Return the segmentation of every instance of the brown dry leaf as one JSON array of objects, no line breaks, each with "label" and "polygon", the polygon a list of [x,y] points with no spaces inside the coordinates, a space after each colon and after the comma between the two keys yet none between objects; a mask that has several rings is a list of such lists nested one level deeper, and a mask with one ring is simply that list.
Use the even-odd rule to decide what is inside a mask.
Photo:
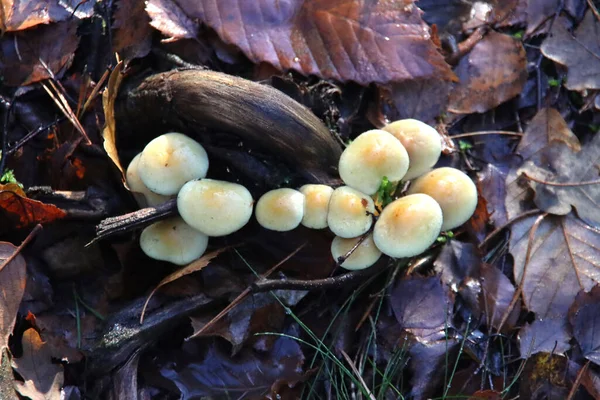
[{"label": "brown dry leaf", "polygon": [[[10,243],[4,242],[0,242],[0,355],[4,348],[8,348],[8,339],[12,332],[19,307],[24,293],[26,281],[26,263],[24,258],[19,254],[13,257],[18,248]],[[9,258],[13,258],[8,263]]]},{"label": "brown dry leaf", "polygon": [[204,255],[200,258],[194,261],[183,268],[174,272],[175,273],[170,274],[159,282],[159,283],[152,291],[148,297],[144,305],[141,315],[140,319],[140,323],[144,322],[143,321],[145,310],[150,300],[156,291],[163,286],[178,279],[182,277],[201,270],[210,264],[211,260],[230,248],[225,247]]},{"label": "brown dry leaf", "polygon": [[10,225],[6,227],[7,229],[14,228],[18,229],[28,227],[37,224],[42,224],[51,222],[66,217],[66,212],[52,204],[46,204],[36,200],[30,199],[12,191],[0,191],[0,215],[3,215],[5,219],[9,221]]},{"label": "brown dry leaf", "polygon": [[120,85],[124,77],[122,71],[124,67],[124,63],[121,61],[116,65],[109,78],[107,87],[103,93],[102,98],[103,108],[105,116],[105,125],[102,134],[104,141],[103,146],[108,155],[111,160],[121,173],[122,182],[126,182],[125,172],[120,162],[118,151],[116,147],[116,122],[114,112],[115,103]]},{"label": "brown dry leaf", "polygon": [[4,35],[0,40],[0,73],[4,79],[3,83],[8,86],[22,86],[37,82],[41,80],[51,78],[50,74],[44,65],[57,77],[71,64],[80,39],[76,33],[78,24],[76,19],[63,22],[49,25],[43,25],[23,31]]},{"label": "brown dry leaf", "polygon": [[549,36],[542,44],[541,51],[547,57],[558,63],[568,67],[567,80],[565,86],[570,90],[600,89],[600,39],[600,22],[590,9],[585,16],[582,22],[572,35],[560,20],[556,21]]},{"label": "brown dry leaf", "polygon": [[238,46],[250,60],[256,63],[266,62],[283,71],[293,69],[307,75],[313,74],[323,78],[357,82],[364,85],[371,83],[384,83],[420,78],[456,79],[432,40],[430,29],[421,17],[422,12],[418,9],[413,0],[375,2],[362,0],[292,0],[285,2],[274,0],[245,1],[241,0],[177,0],[178,4],[188,17],[200,20],[216,31],[224,42]]},{"label": "brown dry leaf", "polygon": [[82,2],[79,0],[63,0],[59,1],[49,0],[3,0],[0,5],[0,31],[7,32],[23,30],[41,24],[48,24],[54,22],[64,21],[70,18],[74,15],[77,18],[83,18],[90,17],[93,12],[93,2]]},{"label": "brown dry leaf", "polygon": [[150,0],[146,2],[146,10],[151,19],[150,25],[169,37],[162,42],[173,42],[177,40],[189,38],[190,39],[196,38],[198,31],[198,26],[197,22],[188,17],[177,3],[171,0]]},{"label": "brown dry leaf", "polygon": [[516,96],[521,93],[527,79],[526,56],[522,43],[511,36],[491,31],[482,40],[475,45],[472,51],[461,59],[455,71],[460,80],[450,95],[449,111],[460,114],[483,113]]},{"label": "brown dry leaf", "polygon": [[537,217],[530,217],[519,221],[512,225],[509,247],[514,259],[514,275],[517,283],[522,282],[523,299],[527,308],[536,313],[537,319],[563,318],[580,290],[589,291],[596,283],[600,282],[600,232],[584,224],[572,214],[565,216],[546,216],[532,232]]},{"label": "brown dry leaf", "polygon": [[52,363],[52,352],[50,346],[43,342],[37,331],[33,327],[24,332],[22,341],[23,353],[22,357],[13,360],[13,367],[21,376],[25,382],[15,382],[15,387],[20,394],[28,397],[32,400],[61,400],[60,390],[64,381],[63,365]]},{"label": "brown dry leaf", "polygon": [[113,32],[112,36],[113,42],[113,50],[118,53],[122,59],[127,60],[144,57],[149,53],[151,48],[152,30],[150,26],[150,19],[144,11],[145,6],[143,0],[118,0],[114,17],[114,22],[112,26]]},{"label": "brown dry leaf", "polygon": [[[581,146],[577,138],[567,125],[565,121],[557,110],[550,108],[544,108],[539,111],[529,123],[521,140],[516,150],[525,162],[540,155],[546,147],[557,144],[562,143],[574,151],[579,151]],[[508,219],[512,218],[531,208],[530,189],[529,183],[519,178],[519,168],[513,168],[506,177],[506,191],[505,206]]]}]

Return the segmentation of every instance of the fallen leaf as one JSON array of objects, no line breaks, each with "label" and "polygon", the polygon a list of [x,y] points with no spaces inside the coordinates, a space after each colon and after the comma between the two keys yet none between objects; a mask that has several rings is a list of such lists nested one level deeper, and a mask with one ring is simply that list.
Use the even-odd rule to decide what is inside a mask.
[{"label": "fallen leaf", "polygon": [[[24,86],[52,77],[50,76],[60,77],[66,68],[68,68],[73,60],[79,42],[79,38],[76,33],[78,24],[75,19],[48,25],[42,25],[20,32],[5,34],[0,40],[0,72],[3,77],[3,84],[10,86]],[[45,64],[51,72],[47,71]]]},{"label": "fallen leaf", "polygon": [[6,228],[21,229],[37,224],[49,223],[64,218],[67,212],[51,204],[46,204],[39,201],[24,197],[12,191],[0,191],[0,214],[11,223]]},{"label": "fallen leaf", "polygon": [[204,255],[186,266],[170,274],[159,282],[159,283],[152,291],[146,300],[140,316],[140,323],[143,323],[144,315],[147,306],[150,300],[159,288],[182,277],[201,270],[207,266],[213,259],[229,248],[225,247]]},{"label": "fallen leaf", "polygon": [[467,30],[475,28],[483,24],[493,25],[502,21],[511,13],[516,6],[517,0],[497,0],[475,1],[453,0],[419,0],[418,5],[425,13],[424,18],[430,25],[436,24],[441,31],[457,34],[463,30]]},{"label": "fallen leaf", "polygon": [[600,43],[598,39],[600,35],[600,22],[589,9],[580,25],[573,34],[568,31],[560,19],[556,21],[550,34],[542,44],[541,51],[547,57],[560,64],[568,66],[568,73],[565,86],[570,90],[600,89]]},{"label": "fallen leaf", "polygon": [[559,11],[560,0],[527,0],[527,22],[526,35],[529,36],[535,33],[546,33],[544,32],[539,32],[538,29]]},{"label": "fallen leaf", "polygon": [[567,399],[569,392],[568,382],[566,378],[567,374],[567,358],[553,353],[538,353],[525,361],[525,365],[519,379],[519,399]]},{"label": "fallen leaf", "polygon": [[572,214],[565,216],[548,216],[543,219],[535,231],[531,231],[538,217],[528,217],[513,224],[509,246],[514,259],[514,274],[516,282],[521,284],[525,306],[531,311],[535,312],[538,319],[559,318],[565,315],[578,292],[582,289],[588,291],[600,280],[600,233],[581,222]]},{"label": "fallen leaf", "polygon": [[22,395],[28,397],[32,400],[61,400],[61,395],[60,390],[64,381],[63,365],[52,363],[52,352],[50,346],[43,342],[38,333],[35,329],[31,328],[24,332],[22,340],[23,353],[22,357],[13,360],[13,367],[19,374],[23,378],[24,382],[15,381],[15,386],[18,392]]},{"label": "fallen leaf", "polygon": [[119,0],[116,4],[116,9],[113,15],[114,21],[112,25],[112,39],[113,51],[119,53],[121,59],[130,60],[146,56],[151,51],[152,34],[152,30],[150,26],[150,19],[144,10],[145,5],[143,0]]},{"label": "fallen leaf", "polygon": [[[574,151],[579,151],[581,148],[579,141],[567,125],[565,121],[557,110],[550,108],[544,108],[539,111],[529,123],[521,140],[517,147],[516,151],[522,158],[523,163],[535,157],[540,158],[544,148],[553,145],[562,143],[570,148]],[[519,172],[520,164],[511,169],[506,177],[506,191],[505,206],[508,219],[512,219],[523,212],[532,208],[530,183],[521,178]]]},{"label": "fallen leaf", "polygon": [[305,75],[316,75],[323,78],[357,82],[364,85],[371,83],[385,83],[420,78],[433,78],[451,80],[455,77],[432,41],[429,28],[421,18],[421,11],[409,0],[393,2],[369,2],[362,0],[296,0],[283,3],[272,0],[263,0],[251,2],[236,0],[215,1],[211,0],[193,1],[186,0],[177,2],[188,17],[200,20],[216,31],[224,42],[238,46],[253,63],[267,62],[282,71],[293,69]]},{"label": "fallen leaf", "polygon": [[520,94],[527,80],[526,55],[522,43],[510,36],[492,31],[476,44],[472,50],[460,60],[455,72],[461,80],[451,92],[450,97],[449,111],[460,114],[483,113]]},{"label": "fallen leaf", "polygon": [[491,390],[482,390],[474,393],[467,399],[470,400],[501,400],[503,397],[502,393],[497,391]]},{"label": "fallen leaf", "polygon": [[571,347],[569,343],[572,337],[566,318],[563,316],[556,318],[546,318],[542,320],[538,319],[534,320],[531,324],[526,324],[519,332],[519,339],[520,355],[522,359],[526,359],[537,353],[551,353],[560,355],[564,355]]},{"label": "fallen leaf", "polygon": [[74,16],[77,18],[86,18],[91,16],[93,12],[93,2],[86,2],[82,3],[78,0],[63,0],[59,1],[45,0],[4,0],[0,5],[0,31],[7,32],[23,30],[41,24],[64,21]]},{"label": "fallen leaf", "polygon": [[20,400],[14,388],[14,374],[12,369],[10,359],[11,361],[10,351],[6,348],[0,350],[0,399],[7,400]]},{"label": "fallen leaf", "polygon": [[176,1],[170,0],[150,0],[146,2],[146,11],[151,19],[150,25],[169,37],[162,42],[171,42],[186,38],[193,39],[197,37],[198,31],[198,23],[187,16]]},{"label": "fallen leaf", "polygon": [[162,353],[159,357],[166,360],[159,372],[174,384],[186,398],[212,397],[223,398],[231,397],[236,398],[262,398],[267,395],[271,398],[278,398],[279,391],[285,387],[292,387],[304,379],[305,375],[303,368],[305,358],[301,348],[295,340],[284,337],[278,337],[269,347],[266,351],[259,351],[249,348],[245,348],[234,357],[230,356],[214,342],[207,348],[198,341],[187,342],[182,349],[168,354]]},{"label": "fallen leaf", "polygon": [[[20,303],[24,293],[26,280],[26,262],[21,254],[14,255],[18,248],[10,243],[4,242],[0,242],[0,355],[4,349],[8,347],[8,340],[13,331],[13,329]],[[13,259],[8,261],[11,257]]]},{"label": "fallen leaf", "polygon": [[598,365],[600,362],[600,335],[597,334],[600,329],[600,287],[596,286],[588,293],[582,291],[578,294],[573,304],[569,317],[573,330],[573,336],[577,342],[582,353],[583,357]]},{"label": "fallen leaf", "polygon": [[413,373],[411,380],[412,389],[409,398],[417,400],[430,399],[443,382],[444,376],[443,372],[447,367],[446,361],[455,359],[459,344],[455,339],[449,338],[446,340],[441,340],[430,343],[424,342],[417,342],[410,348],[408,352],[410,356],[410,369]]},{"label": "fallen leaf", "polygon": [[120,162],[118,151],[116,147],[116,123],[114,111],[115,102],[118,94],[118,90],[124,77],[123,71],[124,65],[121,60],[115,67],[111,73],[108,82],[107,87],[104,91],[102,97],[102,101],[105,118],[105,125],[102,132],[102,136],[104,140],[103,146],[108,155],[111,160],[121,173],[121,179],[123,183],[126,181],[125,172]]},{"label": "fallen leaf", "polygon": [[427,123],[433,124],[435,121],[446,109],[448,102],[450,87],[450,82],[433,78],[431,79],[413,79],[398,83],[394,83],[388,86],[382,86],[378,87],[380,108],[382,113],[388,121],[392,121],[400,119],[414,118]]},{"label": "fallen leaf", "polygon": [[392,290],[390,298],[390,303],[395,316],[402,328],[420,337],[426,337],[444,330],[451,323],[449,320],[452,309],[452,303],[447,290],[443,287],[439,277],[435,276],[427,278],[412,278],[399,280]]}]

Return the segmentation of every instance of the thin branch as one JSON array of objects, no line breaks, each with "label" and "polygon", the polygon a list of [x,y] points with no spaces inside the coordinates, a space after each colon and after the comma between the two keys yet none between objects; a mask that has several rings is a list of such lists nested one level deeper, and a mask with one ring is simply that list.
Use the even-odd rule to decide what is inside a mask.
[{"label": "thin branch", "polygon": [[0,271],[7,265],[14,260],[18,254],[20,254],[22,250],[39,232],[42,228],[42,225],[38,224],[33,229],[18,247],[14,250],[10,256],[3,261],[0,265]]},{"label": "thin branch", "polygon": [[545,181],[531,176],[524,172],[520,175],[527,179],[538,183],[550,186],[565,187],[574,187],[600,184],[600,180],[596,180],[579,182],[569,182],[565,183],[557,182]]},{"label": "thin branch", "polygon": [[316,290],[334,288],[341,288],[348,287],[355,283],[363,281],[366,278],[377,274],[386,269],[387,264],[383,263],[379,263],[369,268],[353,271],[332,277],[322,279],[308,280],[284,279],[286,280],[277,279],[271,280],[263,279],[259,280],[252,284],[251,289],[254,292],[264,292],[274,290]]},{"label": "thin branch", "polygon": [[526,211],[516,216],[509,220],[504,224],[498,227],[493,231],[480,243],[478,247],[482,248],[492,239],[499,233],[510,225],[518,220],[541,213],[542,211],[538,209]]},{"label": "thin branch", "polygon": [[521,137],[524,135],[521,133],[509,131],[496,130],[492,130],[490,131],[486,131],[470,132],[456,135],[448,136],[452,139],[456,139],[469,137],[489,135],[501,135],[510,136]]}]

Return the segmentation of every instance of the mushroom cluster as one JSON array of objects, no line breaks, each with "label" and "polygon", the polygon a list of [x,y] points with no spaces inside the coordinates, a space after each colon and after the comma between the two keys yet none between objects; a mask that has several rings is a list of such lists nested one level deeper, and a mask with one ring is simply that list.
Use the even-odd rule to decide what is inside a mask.
[{"label": "mushroom cluster", "polygon": [[[477,190],[471,179],[462,171],[447,167],[433,169],[441,154],[441,138],[434,128],[413,118],[391,122],[381,129],[370,130],[358,136],[343,152],[339,161],[339,174],[345,185],[335,188],[320,184],[307,184],[298,189],[282,188],[269,191],[260,197],[255,206],[255,219],[264,228],[280,232],[293,230],[300,225],[313,229],[330,229],[335,235],[331,247],[331,253],[341,266],[349,270],[363,269],[373,265],[383,254],[396,258],[415,256],[427,250],[443,231],[454,229],[467,221],[474,213],[477,203]],[[139,193],[138,202],[142,205],[156,205],[177,194],[177,205],[180,217],[157,223],[146,228],[141,236],[141,247],[148,256],[178,264],[189,263],[204,253],[210,236],[224,236],[241,229],[251,218],[254,200],[248,190],[242,185],[205,178],[208,167],[208,159],[202,145],[180,133],[168,133],[153,140],[131,163],[127,171],[127,181],[130,188]],[[407,193],[387,193],[387,201],[382,201],[379,197],[383,183],[395,182],[391,187],[405,187],[399,183],[409,181],[410,185]]]},{"label": "mushroom cluster", "polygon": [[[452,168],[433,168],[441,155],[441,137],[434,128],[418,120],[406,119],[390,123],[381,129],[370,130],[359,135],[343,152],[339,161],[339,174],[345,185],[334,189],[324,185],[305,185],[298,191],[290,189],[279,189],[268,192],[259,199],[256,209],[257,220],[265,228],[278,231],[292,230],[301,223],[309,228],[322,229],[327,227],[336,235],[331,246],[331,254],[344,268],[353,270],[366,268],[374,264],[382,254],[395,258],[416,256],[429,248],[443,231],[453,229],[465,223],[474,213],[477,203],[477,190],[471,179],[462,171]],[[383,182],[397,182],[412,182],[405,196],[390,199],[388,204],[375,202]]]}]

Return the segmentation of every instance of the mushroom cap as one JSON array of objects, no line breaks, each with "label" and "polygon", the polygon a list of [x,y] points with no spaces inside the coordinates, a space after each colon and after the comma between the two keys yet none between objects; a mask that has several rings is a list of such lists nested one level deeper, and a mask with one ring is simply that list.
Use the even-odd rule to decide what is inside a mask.
[{"label": "mushroom cap", "polygon": [[437,202],[430,196],[423,194],[414,194],[397,199],[384,208],[375,225],[373,235],[376,246],[386,255],[397,258],[415,256],[425,251],[430,245],[434,243],[440,232],[443,220],[442,210]]},{"label": "mushroom cap", "polygon": [[404,177],[409,167],[409,157],[401,142],[388,132],[381,130],[370,130],[359,135],[342,153],[339,163],[339,174],[346,185],[370,195],[376,193],[380,186],[382,178],[386,177],[391,181],[399,181]]},{"label": "mushroom cap", "polygon": [[251,194],[244,186],[234,183],[219,180],[204,179],[197,181],[190,181],[181,188],[177,198],[177,206],[179,213],[186,223],[209,236],[222,236],[230,234],[242,228],[248,222],[252,215],[253,201]]},{"label": "mushroom cap", "polygon": [[140,178],[139,173],[139,161],[141,156],[141,152],[133,158],[126,171],[126,179],[127,185],[134,196],[137,202],[140,207],[155,206],[163,203],[171,198],[170,196],[164,196],[153,192],[147,188]]},{"label": "mushroom cap", "polygon": [[322,229],[327,227],[327,215],[331,196],[334,190],[330,186],[319,184],[308,184],[301,187],[299,190],[305,197],[304,215],[301,224],[309,228],[316,229]]},{"label": "mushroom cap", "polygon": [[288,231],[296,228],[300,223],[304,215],[304,208],[305,196],[299,191],[287,188],[282,188],[269,191],[262,196],[258,201],[256,205],[255,214],[258,223],[265,228],[276,231]]},{"label": "mushroom cap", "polygon": [[206,177],[209,163],[207,153],[199,143],[184,134],[172,132],[159,136],[148,143],[142,152],[139,164],[139,174],[142,181],[151,191],[163,195],[176,195],[186,182]]},{"label": "mushroom cap", "polygon": [[435,169],[426,174],[414,181],[409,189],[408,193],[423,193],[429,195],[438,202],[442,210],[444,218],[442,229],[444,231],[456,228],[466,222],[473,214],[476,208],[478,200],[477,188],[469,176],[457,169],[449,167],[444,167]]},{"label": "mushroom cap", "polygon": [[140,237],[140,245],[144,253],[150,257],[159,260],[167,261],[179,265],[185,265],[197,259],[203,255],[206,250],[208,242],[208,236],[186,224],[182,218],[178,217],[174,217],[154,223],[143,230]]},{"label": "mushroom cap", "polygon": [[415,119],[403,119],[391,123],[381,128],[390,133],[398,139],[402,143],[408,154],[410,162],[409,168],[404,177],[404,180],[414,179],[429,171],[437,162],[441,154],[442,147],[440,134],[432,127],[422,122]]},{"label": "mushroom cap", "polygon": [[366,194],[347,186],[343,186],[334,190],[330,199],[327,217],[327,223],[331,231],[338,236],[345,238],[350,238],[357,237],[367,232],[371,227],[373,220],[372,215],[375,211],[374,203],[371,197]]},{"label": "mushroom cap", "polygon": [[[354,251],[340,266],[349,270],[358,270],[367,268],[375,264],[382,254],[375,244],[372,235],[368,235],[365,239]],[[333,240],[331,247],[331,252],[334,259],[336,261],[343,256],[355,246],[360,237],[352,238],[343,238],[336,236]]]}]

